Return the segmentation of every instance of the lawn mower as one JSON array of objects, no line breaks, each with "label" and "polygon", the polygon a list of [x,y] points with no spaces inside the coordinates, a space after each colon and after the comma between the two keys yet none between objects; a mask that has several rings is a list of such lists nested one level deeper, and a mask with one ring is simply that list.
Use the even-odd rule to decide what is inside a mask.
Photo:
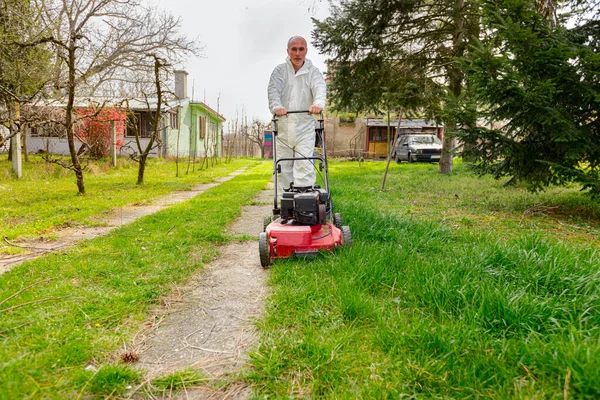
[{"label": "lawn mower", "polygon": [[[326,147],[323,135],[324,129],[323,113],[321,112],[315,132],[316,136],[315,147],[321,148],[321,155],[300,155],[290,158],[277,159],[277,116],[273,116],[274,203],[272,216],[265,217],[264,226],[264,231],[259,234],[259,249],[261,265],[266,268],[274,259],[287,258],[294,256],[307,256],[314,255],[321,251],[334,251],[337,247],[350,245],[352,240],[350,228],[342,225],[342,216],[338,213],[334,213],[333,204],[330,193]],[[323,187],[315,184],[309,187],[294,187],[293,182],[290,188],[284,189],[280,203],[278,200],[278,175],[281,171],[281,161],[288,161],[295,162],[305,160],[310,161],[322,177]],[[288,114],[297,113],[309,113],[305,111],[288,111]]]}]

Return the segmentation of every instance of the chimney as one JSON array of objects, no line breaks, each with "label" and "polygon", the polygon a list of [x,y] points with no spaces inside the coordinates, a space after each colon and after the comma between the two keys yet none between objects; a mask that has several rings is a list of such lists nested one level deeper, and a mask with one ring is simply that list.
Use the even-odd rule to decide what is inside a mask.
[{"label": "chimney", "polygon": [[175,78],[175,96],[179,99],[184,99],[188,98],[187,91],[187,79],[188,73],[183,70],[174,70]]}]

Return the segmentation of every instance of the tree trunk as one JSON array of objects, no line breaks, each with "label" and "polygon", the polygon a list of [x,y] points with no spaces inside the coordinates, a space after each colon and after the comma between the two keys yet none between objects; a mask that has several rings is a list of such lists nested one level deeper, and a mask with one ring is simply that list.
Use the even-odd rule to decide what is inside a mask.
[{"label": "tree trunk", "polygon": [[453,154],[454,142],[453,138],[445,134],[442,141],[443,145],[439,165],[439,172],[444,174],[451,173],[453,168],[453,161],[452,156]]},{"label": "tree trunk", "polygon": [[[456,13],[454,17],[454,24],[455,28],[452,39],[452,47],[455,60],[463,56],[466,48],[464,40],[465,12],[465,0],[457,0],[456,5]],[[451,173],[453,166],[454,140],[452,136],[456,129],[456,121],[446,121],[445,128],[442,151],[439,164],[439,172],[443,174]],[[463,76],[455,61],[448,66],[447,72],[448,76],[449,90],[456,101],[462,93]]]},{"label": "tree trunk", "polygon": [[22,147],[22,152],[24,157],[24,161],[27,162],[29,162],[27,146],[27,142],[26,129],[23,129],[21,133]]},{"label": "tree trunk", "polygon": [[[138,136],[139,132],[136,134],[136,138],[140,155],[138,164],[138,178],[136,183],[140,185],[144,183],[144,175],[147,159],[153,147],[155,142],[160,143],[159,132],[160,127],[159,124],[162,118],[161,114],[162,100],[162,89],[160,77],[160,68],[165,65],[160,61],[162,60],[155,55],[151,55],[154,57],[154,73],[155,85],[157,93],[157,102],[153,120],[152,132],[147,146],[142,150]],[[160,152],[160,144],[156,150]],[[160,158],[160,154],[157,156]]]},{"label": "tree trunk", "polygon": [[85,194],[85,189],[83,171],[76,149],[75,144],[74,132],[73,115],[75,91],[75,80],[76,66],[75,64],[76,40],[73,36],[70,40],[68,51],[68,85],[67,89],[68,95],[68,99],[66,107],[66,123],[67,137],[72,166],[76,176],[76,181],[79,194]]},{"label": "tree trunk", "polygon": [[147,153],[145,153],[140,155],[140,159],[138,169],[138,175],[137,182],[136,182],[138,185],[143,184],[144,180],[144,175],[146,164],[147,157]]}]

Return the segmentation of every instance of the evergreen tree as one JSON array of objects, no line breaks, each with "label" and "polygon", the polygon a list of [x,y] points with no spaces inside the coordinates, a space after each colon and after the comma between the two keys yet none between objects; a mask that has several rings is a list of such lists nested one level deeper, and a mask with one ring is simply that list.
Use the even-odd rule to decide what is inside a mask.
[{"label": "evergreen tree", "polygon": [[471,86],[488,122],[495,122],[497,129],[475,128],[465,130],[462,135],[465,142],[472,144],[468,151],[475,159],[475,166],[481,173],[490,173],[497,177],[510,176],[508,183],[526,182],[536,191],[550,184],[564,184],[574,180],[596,195],[600,193],[600,141],[598,115],[600,96],[599,74],[600,58],[596,46],[598,35],[594,36],[595,22],[570,30],[560,24],[556,27],[537,11],[535,2],[526,0],[498,0],[486,2],[483,8],[486,35],[480,44],[474,48],[464,64]]},{"label": "evergreen tree", "polygon": [[464,0],[347,0],[331,4],[331,16],[323,21],[315,21],[316,27],[312,34],[317,47],[334,60],[331,65],[332,81],[330,92],[332,101],[340,107],[353,111],[377,108],[386,92],[408,87],[401,83],[409,82],[420,90],[424,101],[430,111],[445,124],[446,132],[440,168],[440,172],[446,173],[452,170],[454,120],[446,117],[452,114],[440,111],[463,101],[464,76],[457,62],[459,58],[466,54],[469,44],[479,31],[479,1],[468,2]]}]

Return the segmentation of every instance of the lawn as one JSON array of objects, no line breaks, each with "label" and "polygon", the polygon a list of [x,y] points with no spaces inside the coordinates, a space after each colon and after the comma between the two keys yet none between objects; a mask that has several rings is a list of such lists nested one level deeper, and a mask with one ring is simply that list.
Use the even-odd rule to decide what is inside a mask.
[{"label": "lawn", "polygon": [[[186,164],[179,164],[179,176],[174,162],[160,159],[150,159],[145,174],[144,185],[137,185],[137,164],[126,159],[120,159],[116,168],[110,167],[108,161],[90,163],[85,173],[86,195],[82,196],[78,195],[73,173],[56,164],[48,164],[38,156],[30,156],[31,162],[23,164],[23,179],[17,180],[11,173],[11,164],[4,158],[0,163],[0,231],[8,240],[34,238],[41,236],[52,237],[52,231],[60,227],[81,225],[93,226],[99,223],[94,217],[109,210],[131,204],[144,204],[156,197],[177,190],[190,190],[192,186],[213,181],[217,177],[224,176],[247,165],[252,165],[256,161],[236,160],[230,163],[220,163],[201,171],[192,169],[188,170]],[[22,251],[3,242],[0,246],[0,253],[9,253]]]},{"label": "lawn", "polygon": [[[453,174],[439,175],[436,164],[392,164],[385,191],[381,191],[384,162],[331,162],[331,183],[335,209],[352,229],[353,245],[315,258],[277,261],[270,270],[270,293],[264,317],[258,324],[260,343],[251,353],[250,367],[235,379],[251,383],[256,398],[314,397],[319,398],[567,398],[600,399],[600,299],[599,252],[600,204],[580,193],[576,187],[552,188],[535,195],[520,187],[503,188],[503,182],[476,176],[457,160]],[[170,291],[218,254],[218,246],[233,239],[222,232],[270,179],[270,162],[253,165],[246,173],[212,189],[194,199],[142,219],[62,254],[55,254],[20,265],[0,277],[0,398],[101,398],[127,395],[126,387],[140,383],[144,377],[115,358],[115,349],[127,342]],[[195,371],[186,370],[153,383],[158,387],[174,387],[173,380],[192,382],[199,379]],[[156,180],[157,187],[176,180],[169,174]],[[80,201],[73,186],[66,200]],[[95,372],[85,369],[90,365],[103,366]],[[13,215],[28,212],[25,206]]]},{"label": "lawn", "polygon": [[[213,188],[194,198],[112,231],[109,235],[92,240],[59,254],[52,254],[17,266],[0,277],[0,399],[41,398],[61,399],[118,396],[130,385],[142,379],[139,372],[119,362],[114,351],[131,339],[148,321],[152,310],[160,306],[161,299],[218,255],[219,246],[234,239],[222,232],[240,214],[242,206],[251,202],[257,193],[265,187],[270,177],[268,164],[240,160],[231,167],[250,166],[245,173]],[[187,186],[209,180],[217,172],[209,170],[195,174],[195,179],[187,179]],[[29,193],[29,198],[40,198],[42,203],[47,196]],[[86,198],[72,194],[70,201],[78,201]],[[145,198],[163,190],[148,191]],[[155,178],[155,186],[160,186],[159,178]],[[95,371],[85,367],[98,366]],[[168,182],[175,179],[169,174]],[[94,196],[93,189],[87,196]],[[102,187],[110,186],[99,182]]]},{"label": "lawn", "polygon": [[439,175],[435,164],[392,164],[385,192],[380,191],[385,163],[333,163],[331,170],[332,192],[336,207],[352,230],[354,242],[350,248],[312,260],[297,260],[276,263],[271,272],[272,295],[267,304],[267,315],[260,325],[262,340],[252,357],[253,370],[247,375],[258,397],[379,398],[600,398],[600,304],[599,203],[586,198],[575,188],[552,188],[536,196],[519,187],[503,188],[503,182],[474,176],[460,161],[451,175]]}]

